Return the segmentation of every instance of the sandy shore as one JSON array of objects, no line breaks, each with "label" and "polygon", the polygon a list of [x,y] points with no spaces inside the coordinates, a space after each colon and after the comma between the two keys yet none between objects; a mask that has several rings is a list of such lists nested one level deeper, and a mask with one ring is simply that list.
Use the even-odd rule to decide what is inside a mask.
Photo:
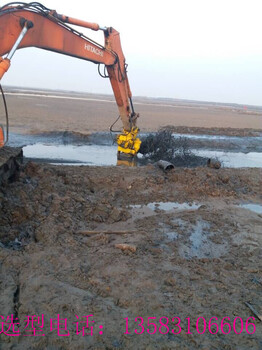
[{"label": "sandy shore", "polygon": [[[50,92],[33,90],[16,90],[8,88],[6,96],[9,110],[11,131],[23,133],[35,133],[53,131],[73,131],[87,134],[100,131],[108,131],[111,126],[118,116],[118,110],[115,102],[113,96],[59,92],[54,91]],[[228,128],[239,129],[253,129],[262,131],[262,108],[248,107],[236,105],[217,104],[198,102],[143,98],[134,98],[135,111],[140,113],[138,124],[142,132],[155,131],[164,126],[171,125],[176,127],[211,128],[224,128],[226,133]],[[122,125],[119,121],[115,128],[121,129]]]}]

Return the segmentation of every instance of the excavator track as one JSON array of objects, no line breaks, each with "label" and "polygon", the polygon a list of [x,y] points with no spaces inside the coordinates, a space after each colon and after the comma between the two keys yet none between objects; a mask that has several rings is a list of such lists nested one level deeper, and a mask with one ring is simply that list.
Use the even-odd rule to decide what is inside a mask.
[{"label": "excavator track", "polygon": [[21,148],[17,148],[9,147],[6,146],[0,149],[0,186],[4,185],[6,183],[14,181],[17,177],[18,176],[20,167],[23,161],[23,152]]}]

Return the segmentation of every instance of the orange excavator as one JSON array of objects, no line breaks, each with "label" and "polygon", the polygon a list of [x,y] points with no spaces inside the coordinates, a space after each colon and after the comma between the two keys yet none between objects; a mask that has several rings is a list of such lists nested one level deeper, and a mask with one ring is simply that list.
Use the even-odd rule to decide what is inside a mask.
[{"label": "orange excavator", "polygon": [[[137,136],[139,130],[136,124],[139,114],[135,113],[132,101],[132,96],[127,75],[127,66],[125,62],[125,58],[122,51],[119,32],[111,27],[101,27],[97,24],[69,17],[58,13],[54,10],[49,9],[37,2],[26,3],[22,2],[13,2],[0,7],[0,81],[10,66],[10,62],[16,50],[28,47],[35,47],[71,56],[80,59],[87,60],[99,65],[98,71],[100,72],[100,64],[104,64],[109,77],[123,126],[123,132],[117,136],[118,154],[124,153],[131,155],[136,155],[140,147],[141,142]],[[104,34],[105,44],[102,46],[73,28],[70,24],[90,29],[96,31],[101,30]],[[3,127],[0,127],[0,147],[4,145],[6,141],[4,137]]]}]

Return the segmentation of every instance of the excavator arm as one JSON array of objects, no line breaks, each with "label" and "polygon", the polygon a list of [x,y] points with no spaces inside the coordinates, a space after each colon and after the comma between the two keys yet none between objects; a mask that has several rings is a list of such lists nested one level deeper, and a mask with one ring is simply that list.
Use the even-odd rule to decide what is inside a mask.
[{"label": "excavator arm", "polygon": [[[38,3],[10,3],[0,8],[0,80],[9,68],[11,59],[16,50],[28,47],[35,47],[85,60],[90,61],[96,64],[104,64],[107,70],[119,112],[123,125],[123,133],[117,136],[118,152],[134,155],[138,152],[141,142],[137,137],[138,130],[136,122],[139,115],[135,113],[132,101],[132,96],[127,75],[125,59],[121,46],[120,37],[119,33],[113,27],[101,27],[97,24],[76,19],[60,14],[53,10],[49,9]],[[103,30],[105,42],[103,46],[82,34],[69,25],[69,24],[96,30]]]}]

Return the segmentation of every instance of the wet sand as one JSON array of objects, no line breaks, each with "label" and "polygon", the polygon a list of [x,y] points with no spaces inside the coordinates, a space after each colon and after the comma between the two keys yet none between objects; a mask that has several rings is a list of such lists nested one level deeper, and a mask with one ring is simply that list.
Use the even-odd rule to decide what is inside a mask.
[{"label": "wet sand", "polygon": [[[40,91],[17,90],[6,88],[7,93],[6,96],[9,110],[11,131],[23,133],[35,133],[53,131],[73,131],[88,134],[93,132],[108,131],[111,126],[118,116],[118,110],[113,96],[88,94],[70,93],[55,91],[50,92]],[[134,103],[135,109],[141,116],[137,122],[142,132],[155,131],[164,126],[169,125],[176,127],[208,128],[224,128],[227,135],[227,129],[253,129],[262,131],[262,108],[247,106],[208,103],[165,99],[142,98],[134,98]],[[116,128],[121,129],[121,122],[117,123]]]},{"label": "wet sand", "polygon": [[[19,180],[1,189],[0,194],[0,256],[1,266],[0,303],[2,315],[14,314],[21,324],[21,335],[17,337],[1,335],[3,349],[152,349],[257,349],[261,347],[262,324],[244,302],[249,302],[258,313],[262,310],[261,295],[261,250],[262,214],[237,205],[244,203],[258,203],[257,208],[262,209],[261,194],[261,169],[176,169],[166,174],[152,166],[140,168],[116,167],[66,167],[28,163],[22,170]],[[43,315],[44,319],[42,331],[46,336],[33,337],[25,336],[24,321],[28,315]],[[76,316],[92,315],[93,336],[76,335]],[[68,337],[59,336],[56,331],[50,332],[50,319],[56,319],[58,314],[67,322]],[[230,323],[230,333],[226,324],[221,331],[221,321]],[[145,326],[143,334],[136,334],[141,332],[141,316]],[[130,334],[126,334],[126,317],[129,321],[128,330]],[[169,328],[161,328],[160,318]],[[248,327],[249,335],[246,329],[246,321],[254,323]],[[154,326],[147,323],[154,322],[157,328],[153,335]],[[190,318],[190,334],[188,334],[188,318]],[[218,324],[219,332],[215,325],[208,327],[213,322]],[[203,317],[207,323],[204,331]],[[179,316],[181,329],[176,326],[179,320]],[[244,326],[241,333],[241,318]],[[165,205],[160,202],[174,202]]]}]

